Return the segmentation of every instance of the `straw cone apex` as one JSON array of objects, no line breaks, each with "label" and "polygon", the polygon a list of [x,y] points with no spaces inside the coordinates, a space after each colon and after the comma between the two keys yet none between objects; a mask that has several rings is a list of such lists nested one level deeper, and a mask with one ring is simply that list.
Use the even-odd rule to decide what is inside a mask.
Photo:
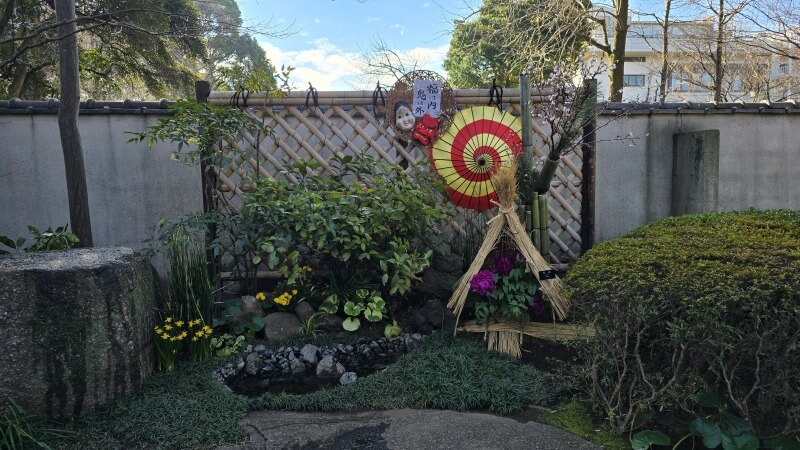
[{"label": "straw cone apex", "polygon": [[499,202],[502,208],[507,209],[513,209],[517,186],[516,175],[518,164],[515,158],[512,163],[501,167],[495,175],[491,179],[492,184],[498,197]]}]

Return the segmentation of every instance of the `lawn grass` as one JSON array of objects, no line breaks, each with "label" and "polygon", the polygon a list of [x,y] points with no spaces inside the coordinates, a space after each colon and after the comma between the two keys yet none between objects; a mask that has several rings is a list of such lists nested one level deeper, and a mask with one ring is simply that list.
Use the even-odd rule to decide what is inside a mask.
[{"label": "lawn grass", "polygon": [[[237,425],[248,409],[317,410],[327,411],[360,409],[435,408],[458,410],[487,410],[502,414],[519,412],[528,404],[546,406],[554,404],[569,387],[569,383],[525,365],[506,355],[487,352],[483,343],[468,335],[454,337],[449,333],[441,332],[430,335],[419,349],[402,357],[387,369],[359,380],[356,384],[300,395],[278,394],[249,399],[232,393],[211,378],[212,371],[226,362],[220,357],[203,363],[181,363],[170,373],[157,373],[149,378],[140,392],[117,400],[84,418],[76,429],[75,437],[66,442],[54,443],[59,448],[146,448],[150,449],[212,447],[220,444],[242,442],[247,434]],[[302,336],[280,342],[270,341],[270,347],[275,348],[285,345],[300,345],[310,342],[320,345],[353,342],[364,337],[376,337],[372,331],[358,334],[322,335],[315,338]]]}]

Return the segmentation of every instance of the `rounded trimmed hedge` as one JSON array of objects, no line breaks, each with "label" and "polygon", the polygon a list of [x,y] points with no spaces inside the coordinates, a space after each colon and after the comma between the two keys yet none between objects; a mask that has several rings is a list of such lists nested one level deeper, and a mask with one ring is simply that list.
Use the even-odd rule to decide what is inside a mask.
[{"label": "rounded trimmed hedge", "polygon": [[581,349],[587,360],[586,374],[595,399],[619,432],[638,425],[641,418],[664,407],[701,411],[692,399],[706,387],[724,395],[733,411],[750,419],[758,432],[767,435],[797,429],[800,418],[800,234],[800,212],[783,210],[748,212],[711,213],[673,217],[641,227],[617,239],[597,245],[572,267],[564,282],[578,320],[588,320],[595,325],[597,338]]}]

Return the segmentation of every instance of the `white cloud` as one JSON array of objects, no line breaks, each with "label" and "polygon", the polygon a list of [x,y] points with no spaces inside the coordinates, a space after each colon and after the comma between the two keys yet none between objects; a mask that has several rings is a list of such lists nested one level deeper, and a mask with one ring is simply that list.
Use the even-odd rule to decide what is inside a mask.
[{"label": "white cloud", "polygon": [[382,21],[382,18],[380,17],[367,17],[366,19],[368,23],[374,23]]},{"label": "white cloud", "polygon": [[406,27],[402,25],[398,24],[392,24],[391,26],[390,24],[390,29],[398,29],[400,30],[400,34],[403,35],[405,33]]},{"label": "white cloud", "polygon": [[315,23],[320,23],[320,19],[316,18],[313,19]]},{"label": "white cloud", "polygon": [[[285,51],[271,43],[261,43],[269,59],[278,67],[282,65],[290,65],[295,68],[289,77],[294,89],[302,90],[307,88],[309,82],[320,91],[330,90],[372,89],[376,80],[364,80],[357,65],[361,55],[357,52],[347,51],[333,44],[325,38],[308,41],[309,48],[298,51]],[[442,65],[449,45],[444,45],[431,48],[423,47],[418,47],[408,50],[399,50],[398,53],[405,62],[412,59],[418,62],[417,68],[436,71],[444,75]],[[389,86],[394,83],[393,79],[380,80],[382,85]]]}]

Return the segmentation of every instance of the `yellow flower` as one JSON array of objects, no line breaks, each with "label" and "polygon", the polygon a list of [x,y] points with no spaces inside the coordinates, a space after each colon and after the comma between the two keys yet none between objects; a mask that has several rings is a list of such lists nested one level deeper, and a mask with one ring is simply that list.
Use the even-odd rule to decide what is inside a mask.
[{"label": "yellow flower", "polygon": [[203,331],[208,335],[210,335],[211,334],[213,330],[210,326],[207,325],[203,327]]},{"label": "yellow flower", "polygon": [[168,331],[172,330],[173,327],[170,325],[165,325],[164,328],[164,330]]},{"label": "yellow flower", "polygon": [[198,341],[198,338],[197,337],[193,337],[192,340],[194,342]]},{"label": "yellow flower", "polygon": [[171,342],[174,342],[178,339],[174,337],[173,337],[169,339]]},{"label": "yellow flower", "polygon": [[204,332],[201,330],[196,333],[196,337],[200,337],[199,338],[204,336]]},{"label": "yellow flower", "polygon": [[295,294],[296,296],[298,292],[295,288],[293,291],[292,289],[292,293],[293,297]]},{"label": "yellow flower", "polygon": [[312,271],[312,268],[310,266],[306,265],[302,267],[302,270],[307,271]]},{"label": "yellow flower", "polygon": [[168,317],[165,319],[165,323],[171,323],[173,321],[172,317]]},{"label": "yellow flower", "polygon": [[257,300],[262,301],[266,300],[266,296],[264,292],[258,292],[255,297]]},{"label": "yellow flower", "polygon": [[161,334],[162,331],[160,327],[158,326],[157,325],[154,329],[155,333],[157,334]]},{"label": "yellow flower", "polygon": [[169,335],[167,333],[163,333],[160,337],[165,340],[168,340],[169,339]]},{"label": "yellow flower", "polygon": [[183,326],[184,322],[180,320],[175,322],[176,327],[181,328]]}]

